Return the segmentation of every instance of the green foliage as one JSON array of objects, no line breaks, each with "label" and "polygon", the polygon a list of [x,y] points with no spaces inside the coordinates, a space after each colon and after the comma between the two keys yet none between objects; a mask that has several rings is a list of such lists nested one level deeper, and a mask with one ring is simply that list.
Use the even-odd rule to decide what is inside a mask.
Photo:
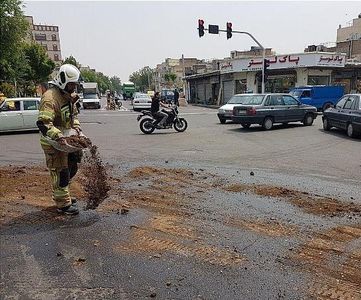
[{"label": "green foliage", "polygon": [[98,84],[99,90],[103,93],[105,93],[106,90],[114,90],[112,85],[112,81],[109,78],[109,77],[100,72],[96,72],[92,70],[82,70],[81,73],[82,79],[83,77],[84,82],[97,82]]},{"label": "green foliage", "polygon": [[29,32],[29,25],[25,18],[21,9],[21,1],[17,0],[1,0],[0,11],[0,80],[6,80],[12,82],[17,79],[18,75],[17,70],[25,67],[18,65],[25,62],[21,59],[21,44]]},{"label": "green foliage", "polygon": [[23,49],[24,52],[29,65],[26,76],[26,80],[35,84],[49,80],[49,76],[52,72],[55,67],[55,63],[49,58],[44,48],[40,45],[36,43],[31,43],[29,44],[24,44]]},{"label": "green foliage", "polygon": [[71,54],[69,57],[65,58],[64,62],[62,63],[65,64],[71,64],[77,67],[78,68],[80,68],[80,64]]},{"label": "green foliage", "polygon": [[164,79],[168,82],[170,82],[174,83],[177,78],[177,75],[173,73],[167,73],[164,75]]},{"label": "green foliage", "polygon": [[149,89],[154,90],[153,75],[153,70],[149,67],[144,67],[138,71],[134,72],[130,75],[129,80],[135,84],[138,90],[145,92]]},{"label": "green foliage", "polygon": [[0,91],[7,97],[14,97],[16,96],[15,89],[14,85],[13,85],[9,83],[3,82],[4,83],[0,83]]},{"label": "green foliage", "polygon": [[112,87],[112,90],[118,92],[116,93],[121,94],[122,86],[122,84],[120,78],[116,76],[114,76],[110,78],[111,83]]}]

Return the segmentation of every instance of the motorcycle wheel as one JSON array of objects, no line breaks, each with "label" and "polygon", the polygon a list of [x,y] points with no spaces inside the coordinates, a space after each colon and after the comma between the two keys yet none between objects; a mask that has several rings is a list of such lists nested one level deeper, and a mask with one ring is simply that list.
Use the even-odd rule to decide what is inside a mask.
[{"label": "motorcycle wheel", "polygon": [[188,125],[186,120],[182,118],[180,118],[174,122],[174,129],[179,132],[184,132],[187,128]]},{"label": "motorcycle wheel", "polygon": [[140,130],[145,134],[151,134],[155,129],[155,127],[153,125],[153,120],[148,118],[141,120],[139,127],[140,125]]}]

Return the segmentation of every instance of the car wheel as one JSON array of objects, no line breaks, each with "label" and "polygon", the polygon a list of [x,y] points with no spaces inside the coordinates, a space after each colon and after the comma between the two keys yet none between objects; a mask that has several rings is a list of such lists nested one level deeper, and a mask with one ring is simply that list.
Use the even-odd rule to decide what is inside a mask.
[{"label": "car wheel", "polygon": [[323,128],[325,131],[329,131],[331,128],[331,126],[330,125],[327,117],[326,116],[323,120]]},{"label": "car wheel", "polygon": [[225,124],[226,123],[226,119],[221,118],[219,119],[221,124]]},{"label": "car wheel", "polygon": [[303,123],[306,126],[311,126],[313,124],[314,120],[313,115],[309,113],[307,114],[306,114],[304,118]]},{"label": "car wheel", "polygon": [[247,123],[241,123],[241,126],[246,129],[250,128],[251,124]]},{"label": "car wheel", "polygon": [[347,126],[347,135],[352,138],[355,137],[355,132],[353,126],[352,122],[351,124],[350,122]]},{"label": "car wheel", "polygon": [[266,130],[268,130],[272,129],[273,125],[273,119],[270,117],[266,117],[263,122],[262,127]]},{"label": "car wheel", "polygon": [[327,109],[331,107],[332,107],[333,104],[329,102],[327,103],[325,103],[322,108],[323,113],[326,109]]}]

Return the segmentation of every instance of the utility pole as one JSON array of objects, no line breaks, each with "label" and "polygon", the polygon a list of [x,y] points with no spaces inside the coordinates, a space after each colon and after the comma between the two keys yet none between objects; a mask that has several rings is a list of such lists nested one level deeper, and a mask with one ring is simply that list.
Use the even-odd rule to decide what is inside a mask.
[{"label": "utility pole", "polygon": [[248,32],[242,31],[236,31],[232,30],[232,23],[228,22],[226,23],[227,30],[223,30],[219,29],[218,25],[209,25],[208,29],[204,27],[204,21],[200,19],[198,21],[198,29],[199,37],[201,37],[204,35],[204,31],[207,31],[211,34],[219,34],[219,32],[226,32],[227,34],[227,39],[229,39],[232,37],[232,33],[245,34],[252,38],[255,43],[262,49],[262,93],[266,92],[265,91],[265,66],[264,68],[265,62],[265,49],[257,40],[253,35]]}]

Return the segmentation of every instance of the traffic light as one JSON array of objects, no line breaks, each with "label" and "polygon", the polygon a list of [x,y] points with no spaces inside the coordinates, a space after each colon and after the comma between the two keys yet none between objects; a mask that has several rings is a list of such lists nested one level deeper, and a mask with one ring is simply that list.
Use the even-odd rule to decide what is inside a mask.
[{"label": "traffic light", "polygon": [[199,37],[202,37],[204,34],[204,21],[201,19],[199,19],[198,22],[198,29]]},{"label": "traffic light", "polygon": [[270,65],[270,61],[268,59],[264,59],[263,63],[264,73],[264,81],[265,83],[268,79],[268,71],[267,71]]},{"label": "traffic light", "polygon": [[263,66],[265,74],[270,65],[270,61],[268,59],[264,59]]},{"label": "traffic light", "polygon": [[232,23],[228,22],[226,24],[227,36],[227,40],[231,38],[232,36]]}]

